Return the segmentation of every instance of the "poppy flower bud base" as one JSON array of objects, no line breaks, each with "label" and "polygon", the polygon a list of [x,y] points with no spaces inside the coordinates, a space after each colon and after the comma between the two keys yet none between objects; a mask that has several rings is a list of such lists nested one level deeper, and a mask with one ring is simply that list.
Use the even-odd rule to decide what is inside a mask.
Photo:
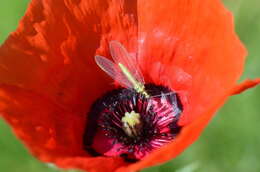
[{"label": "poppy flower bud base", "polygon": [[94,155],[115,156],[121,156],[127,161],[135,161],[143,158],[153,150],[160,147],[173,140],[180,131],[181,127],[177,124],[182,110],[182,106],[179,98],[177,94],[164,86],[157,86],[153,84],[146,84],[145,87],[149,96],[148,98],[144,95],[135,91],[134,89],[119,88],[109,92],[95,102],[92,107],[89,113],[85,133],[84,143],[86,150],[90,152]]}]

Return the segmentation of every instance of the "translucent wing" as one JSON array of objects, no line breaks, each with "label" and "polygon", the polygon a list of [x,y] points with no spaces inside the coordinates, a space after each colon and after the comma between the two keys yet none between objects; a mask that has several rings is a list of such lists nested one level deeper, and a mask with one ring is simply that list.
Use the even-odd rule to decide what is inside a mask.
[{"label": "translucent wing", "polygon": [[145,84],[143,76],[138,66],[136,58],[130,55],[124,47],[117,41],[111,41],[109,45],[110,47],[110,52],[113,59],[116,64],[120,63],[124,65],[134,77],[137,81],[144,85]]},{"label": "translucent wing", "polygon": [[110,60],[102,56],[97,56],[99,55],[95,56],[95,60],[98,66],[104,71],[111,77],[118,82],[123,86],[129,88],[133,88],[133,87],[132,83],[128,80],[122,72],[120,68]]}]

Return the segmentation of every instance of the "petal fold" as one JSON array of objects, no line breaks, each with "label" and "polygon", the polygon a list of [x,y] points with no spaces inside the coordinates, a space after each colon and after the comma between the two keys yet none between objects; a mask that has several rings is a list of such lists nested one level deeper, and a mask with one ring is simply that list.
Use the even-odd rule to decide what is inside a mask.
[{"label": "petal fold", "polygon": [[8,40],[0,47],[0,83],[17,86],[42,94],[49,98],[54,102],[72,111],[85,112],[94,100],[98,98],[101,94],[112,88],[111,80],[99,69],[94,60],[96,53],[100,55],[108,55],[107,47],[109,41],[113,39],[122,41],[127,45],[136,45],[132,43],[136,39],[137,33],[136,24],[136,7],[134,1],[131,3],[123,1],[105,0],[107,1],[93,0],[76,1],[70,0],[33,0],[30,5],[17,30],[9,36]]},{"label": "petal fold", "polygon": [[233,95],[239,94],[247,90],[248,89],[252,88],[258,85],[259,83],[260,85],[260,78],[252,80],[249,79],[245,81],[244,81],[241,83],[237,85],[236,86],[233,90],[233,94],[232,92]]}]

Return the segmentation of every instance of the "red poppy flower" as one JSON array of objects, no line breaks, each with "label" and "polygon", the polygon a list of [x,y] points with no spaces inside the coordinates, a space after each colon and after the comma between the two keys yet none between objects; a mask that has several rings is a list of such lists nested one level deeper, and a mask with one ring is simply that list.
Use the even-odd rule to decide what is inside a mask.
[{"label": "red poppy flower", "polygon": [[[28,147],[33,154],[44,162],[52,162],[63,168],[74,168],[92,171],[134,171],[169,160],[175,157],[196,140],[213,115],[227,99],[230,95],[238,93],[258,84],[260,80],[247,81],[239,85],[236,83],[241,74],[243,69],[246,51],[234,32],[232,16],[218,0],[173,0],[162,3],[158,0],[140,1],[108,0],[33,0],[28,9],[18,28],[0,48],[0,106],[1,114],[14,129],[15,133]],[[136,57],[136,64],[145,79],[145,88],[152,98],[144,98],[144,94],[127,88],[118,87],[117,81],[113,86],[113,81],[99,68],[94,59],[95,55],[102,55],[110,58],[109,43],[112,39],[120,42],[127,50],[131,57]],[[139,106],[147,106],[151,100],[153,109],[143,110]],[[165,119],[168,111],[176,116]],[[112,120],[116,118],[121,118],[116,122]],[[122,115],[117,105],[121,107]],[[162,107],[167,109],[161,112]]]}]

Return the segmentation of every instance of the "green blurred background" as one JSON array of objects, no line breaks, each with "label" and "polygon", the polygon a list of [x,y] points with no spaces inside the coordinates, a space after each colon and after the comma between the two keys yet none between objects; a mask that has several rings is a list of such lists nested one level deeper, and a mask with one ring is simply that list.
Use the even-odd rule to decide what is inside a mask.
[{"label": "green blurred background", "polygon": [[[197,142],[190,147],[179,157],[161,166],[154,167],[144,170],[144,172],[164,172],[168,171],[177,172],[246,172],[260,172],[260,132],[259,128],[260,124],[260,105],[259,101],[260,97],[260,86],[240,95],[232,97],[228,101],[215,117]],[[242,79],[260,77],[260,19],[260,0],[225,0],[226,6],[234,12],[236,28],[237,33],[245,44],[249,52],[249,56],[247,60],[245,72]],[[62,171],[50,166],[39,162],[33,157],[28,152],[12,133],[10,127],[6,125],[4,121],[0,119],[0,172],[55,172]],[[23,15],[29,0],[1,0],[0,11],[0,43],[2,43],[9,33],[15,29],[19,20]]]}]

